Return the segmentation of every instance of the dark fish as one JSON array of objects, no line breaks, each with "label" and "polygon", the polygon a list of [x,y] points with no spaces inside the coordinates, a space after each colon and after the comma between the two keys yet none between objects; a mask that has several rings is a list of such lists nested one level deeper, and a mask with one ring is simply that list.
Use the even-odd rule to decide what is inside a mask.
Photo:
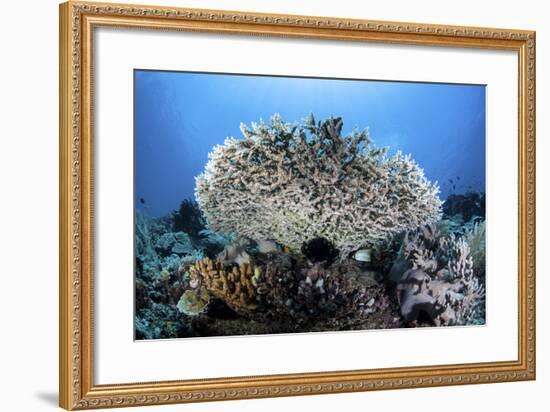
[{"label": "dark fish", "polygon": [[460,176],[456,176],[456,178],[459,182],[460,179]]},{"label": "dark fish", "polygon": [[452,185],[454,183],[453,180],[454,179],[449,179],[449,181]]},{"label": "dark fish", "polygon": [[453,183],[453,190],[457,189],[456,188],[456,187]]},{"label": "dark fish", "polygon": [[145,204],[145,199],[142,197],[139,199],[141,204]]}]

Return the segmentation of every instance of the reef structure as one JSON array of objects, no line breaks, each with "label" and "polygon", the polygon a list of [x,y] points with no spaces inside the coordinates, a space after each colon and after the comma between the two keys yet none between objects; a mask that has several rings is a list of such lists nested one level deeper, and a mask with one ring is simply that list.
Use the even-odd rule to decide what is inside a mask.
[{"label": "reef structure", "polygon": [[383,286],[374,279],[371,273],[363,271],[356,263],[350,260],[343,262],[338,261],[328,265],[321,262],[312,262],[292,259],[284,255],[280,255],[270,258],[265,267],[265,272],[257,281],[259,300],[266,309],[264,316],[269,320],[289,325],[290,331],[311,331],[396,328],[397,312],[385,294]]},{"label": "reef structure", "polygon": [[339,251],[342,259],[352,252],[379,242],[394,234],[440,220],[441,212],[438,185],[429,181],[412,157],[398,152],[389,157],[387,148],[380,148],[373,145],[367,130],[355,130],[348,135],[342,135],[343,120],[336,116],[317,123],[312,113],[302,124],[286,124],[279,115],[272,116],[268,125],[263,121],[248,126],[240,124],[244,139],[228,138],[211,152],[204,172],[196,178],[196,200],[206,219],[208,227],[213,231],[231,233],[256,240],[274,240],[298,253],[304,241],[319,238],[328,239]]},{"label": "reef structure", "polygon": [[[472,235],[457,236],[453,234],[442,236],[435,225],[428,225],[405,234],[399,255],[389,275],[397,276],[397,292],[401,315],[405,322],[425,323],[441,326],[470,325],[484,323],[485,304],[484,273],[481,278],[474,270],[474,261],[470,248]],[[484,254],[484,249],[480,252]]]},{"label": "reef structure", "polygon": [[[256,254],[251,262],[224,264],[224,252],[215,260],[206,258],[182,269],[189,275],[189,286],[182,296],[180,311],[187,315],[200,317],[205,311],[203,306],[196,310],[197,302],[222,302],[238,315],[257,323],[269,326],[270,330],[278,333],[283,332],[388,328],[396,327],[398,318],[397,308],[385,295],[384,287],[352,260],[344,262],[313,262],[299,255],[279,250]],[[188,309],[190,301],[194,311]]]}]

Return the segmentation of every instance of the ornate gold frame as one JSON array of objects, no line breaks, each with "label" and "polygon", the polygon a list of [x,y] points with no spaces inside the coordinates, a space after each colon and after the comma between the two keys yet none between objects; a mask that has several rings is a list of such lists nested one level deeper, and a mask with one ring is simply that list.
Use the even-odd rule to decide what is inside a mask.
[{"label": "ornate gold frame", "polygon": [[[535,379],[535,32],[527,31],[314,17],[111,4],[71,1],[60,5],[60,358],[59,404],[68,410],[81,409],[284,396],[513,381]],[[315,373],[108,385],[95,385],[93,379],[93,363],[92,292],[93,288],[92,247],[93,210],[92,187],[93,178],[92,55],[93,29],[99,26],[136,27],[140,28],[330,39],[489,49],[507,49],[517,52],[519,65],[518,81],[519,117],[518,143],[519,151],[519,307],[518,357],[517,361]]]}]

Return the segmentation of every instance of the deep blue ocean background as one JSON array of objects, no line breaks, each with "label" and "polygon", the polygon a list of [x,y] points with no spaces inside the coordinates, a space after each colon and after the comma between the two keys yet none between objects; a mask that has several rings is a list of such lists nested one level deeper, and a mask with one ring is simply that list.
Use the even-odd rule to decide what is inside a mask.
[{"label": "deep blue ocean background", "polygon": [[345,134],[356,128],[369,128],[370,135],[377,146],[390,146],[390,153],[399,150],[411,154],[423,169],[429,180],[439,182],[442,200],[450,194],[459,194],[471,191],[485,191],[485,109],[486,101],[485,86],[373,81],[191,73],[135,70],[135,205],[151,216],[165,215],[178,207],[182,200],[194,197],[195,177],[202,172],[214,145],[220,144],[229,136],[242,138],[239,127],[241,122],[248,124],[261,118],[267,121],[275,113],[279,113],[286,122],[302,121],[312,111],[318,121],[333,115],[343,117]]}]

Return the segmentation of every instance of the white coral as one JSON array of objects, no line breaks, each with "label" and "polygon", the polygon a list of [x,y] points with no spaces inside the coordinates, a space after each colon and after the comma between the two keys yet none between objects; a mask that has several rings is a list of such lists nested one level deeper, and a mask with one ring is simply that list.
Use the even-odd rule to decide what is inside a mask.
[{"label": "white coral", "polygon": [[427,180],[422,170],[410,156],[399,152],[389,157],[386,149],[372,146],[367,130],[361,132],[356,130],[347,136],[341,136],[343,122],[339,117],[316,123],[312,115],[301,125],[284,123],[278,115],[273,115],[268,125],[262,121],[249,127],[240,125],[245,139],[228,138],[223,145],[216,146],[211,153],[204,172],[196,178],[196,199],[212,231],[231,232],[257,240],[272,239],[297,251],[304,241],[319,237],[332,241],[344,256],[355,250],[371,245],[396,233],[438,220],[440,216],[441,201],[438,196],[439,188]]},{"label": "white coral", "polygon": [[[399,259],[403,259],[409,263],[410,269],[404,272],[398,283],[398,297],[400,302],[401,312],[405,320],[415,320],[421,310],[427,314],[436,325],[466,325],[476,323],[479,317],[479,312],[483,310],[485,291],[478,274],[474,273],[474,266],[467,237],[452,234],[444,236],[434,227],[424,227],[406,234]],[[410,281],[414,278],[415,282]]]}]

